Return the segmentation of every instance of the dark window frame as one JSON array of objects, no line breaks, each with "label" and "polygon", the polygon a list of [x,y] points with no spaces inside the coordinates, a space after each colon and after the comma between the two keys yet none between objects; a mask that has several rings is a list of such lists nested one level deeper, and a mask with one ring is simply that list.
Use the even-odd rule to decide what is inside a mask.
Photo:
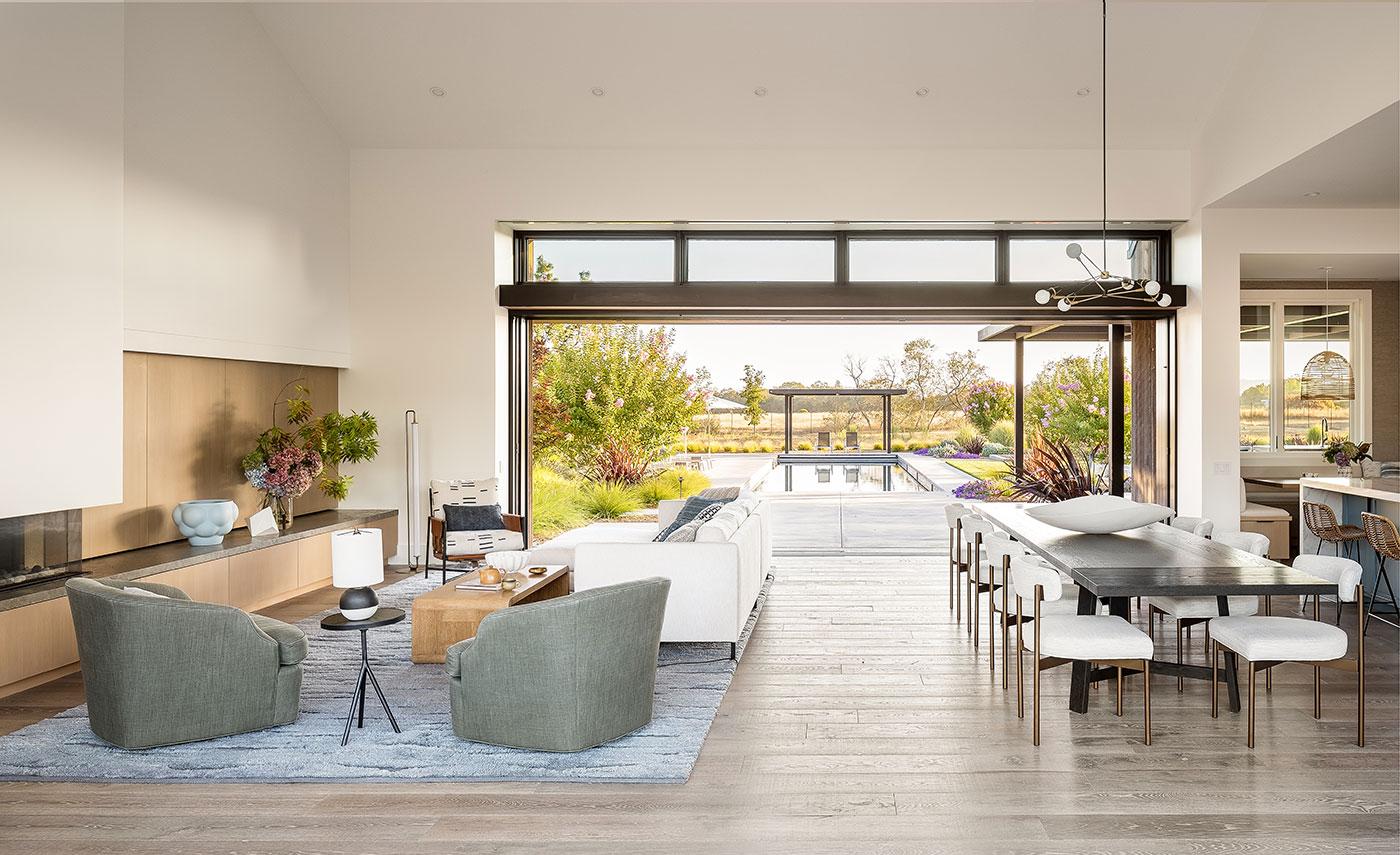
[{"label": "dark window frame", "polygon": [[[848,288],[870,288],[920,286],[938,287],[955,286],[984,287],[1070,285],[1082,280],[1014,281],[1010,279],[1010,245],[1017,239],[1091,242],[1102,237],[1100,231],[1088,229],[998,229],[882,229],[860,230],[824,229],[688,230],[680,229],[580,230],[558,229],[524,230],[515,232],[515,285],[526,286],[550,285],[671,287],[744,285],[758,287],[791,288],[795,286]],[[527,246],[535,239],[614,240],[668,240],[673,242],[674,263],[671,281],[644,282],[593,280],[586,283],[541,283],[530,280]],[[726,280],[718,282],[693,281],[689,276],[688,249],[691,242],[708,240],[800,240],[835,241],[835,267],[833,280],[809,282],[790,280]],[[851,280],[849,268],[849,247],[851,240],[990,240],[996,243],[994,278],[990,281]],[[1110,229],[1109,239],[1152,240],[1155,246],[1157,279],[1164,286],[1171,286],[1171,231],[1165,228]]]}]

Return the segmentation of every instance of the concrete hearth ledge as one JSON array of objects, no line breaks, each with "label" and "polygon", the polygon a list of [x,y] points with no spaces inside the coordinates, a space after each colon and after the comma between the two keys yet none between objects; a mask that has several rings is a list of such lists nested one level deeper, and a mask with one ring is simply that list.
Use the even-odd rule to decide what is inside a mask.
[{"label": "concrete hearth ledge", "polygon": [[[386,509],[335,509],[297,516],[287,534],[252,539],[245,528],[232,531],[219,546],[193,547],[184,540],[81,561],[79,565],[88,578],[103,578],[133,581],[164,572],[306,538],[356,524],[367,524],[395,516],[398,511]],[[53,581],[0,594],[0,611],[22,607],[64,596],[64,579]]]}]

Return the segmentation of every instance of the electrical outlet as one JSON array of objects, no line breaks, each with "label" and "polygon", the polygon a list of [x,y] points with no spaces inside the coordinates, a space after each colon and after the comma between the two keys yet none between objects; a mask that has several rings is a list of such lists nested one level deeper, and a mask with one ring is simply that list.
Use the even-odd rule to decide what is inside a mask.
[{"label": "electrical outlet", "polygon": [[1232,470],[1232,464],[1228,462],[1216,462],[1214,465],[1214,474],[1227,476],[1231,474]]}]

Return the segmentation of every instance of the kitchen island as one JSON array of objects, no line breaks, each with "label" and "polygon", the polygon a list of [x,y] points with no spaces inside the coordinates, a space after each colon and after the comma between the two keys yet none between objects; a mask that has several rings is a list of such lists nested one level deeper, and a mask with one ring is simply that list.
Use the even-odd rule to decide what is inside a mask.
[{"label": "kitchen island", "polygon": [[[1302,503],[1313,502],[1327,505],[1333,509],[1340,523],[1361,526],[1361,512],[1379,513],[1400,525],[1400,478],[1303,477],[1300,481],[1300,521]],[[1368,599],[1375,595],[1379,564],[1377,554],[1364,539],[1359,543],[1360,561],[1363,567],[1363,581]],[[1396,625],[1395,603],[1388,601],[1391,592],[1382,583],[1379,600],[1376,604],[1375,619]],[[1319,552],[1319,540],[1304,524],[1300,529],[1300,554]],[[1391,584],[1395,583],[1400,567],[1387,567]],[[1323,546],[1323,550],[1330,552],[1330,548]]]}]

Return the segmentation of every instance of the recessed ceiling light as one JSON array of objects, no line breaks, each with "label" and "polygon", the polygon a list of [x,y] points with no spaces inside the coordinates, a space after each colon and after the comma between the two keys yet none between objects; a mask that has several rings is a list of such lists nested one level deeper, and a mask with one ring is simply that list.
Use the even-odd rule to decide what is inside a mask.
[{"label": "recessed ceiling light", "polygon": [[430,94],[436,97],[442,97],[446,95],[446,90],[442,87],[438,86],[434,86],[429,89]]},{"label": "recessed ceiling light", "polygon": [[1089,88],[1085,87],[1077,90],[1076,95],[1080,97],[1084,97],[1089,95],[1093,91]]},{"label": "recessed ceiling light", "polygon": [[764,97],[768,94],[768,90],[764,86],[759,86],[753,90],[755,96],[760,97]]},{"label": "recessed ceiling light", "polygon": [[929,89],[925,87],[920,87],[922,88],[917,89],[915,93],[918,97],[926,97],[929,93]]},{"label": "recessed ceiling light", "polygon": [[601,97],[606,94],[606,90],[601,87],[593,87],[590,91],[593,96],[597,97]]},{"label": "recessed ceiling light", "polygon": [[1317,197],[1321,195],[1319,191],[1310,191],[1303,194],[1304,198],[1312,198]]}]

